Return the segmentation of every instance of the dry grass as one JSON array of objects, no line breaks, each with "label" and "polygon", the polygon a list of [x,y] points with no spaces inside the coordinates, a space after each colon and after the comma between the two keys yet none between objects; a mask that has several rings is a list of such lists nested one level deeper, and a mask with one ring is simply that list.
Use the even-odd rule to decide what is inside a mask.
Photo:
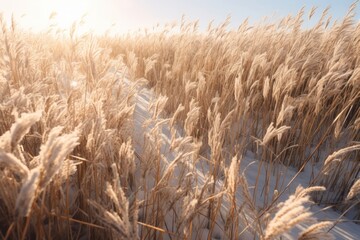
[{"label": "dry grass", "polygon": [[[150,33],[146,32],[119,38],[113,41],[113,54],[133,55],[137,56],[138,62],[136,66],[127,64],[137,77],[146,77],[156,92],[169,97],[165,108],[169,115],[175,113],[179,123],[186,130],[186,134],[202,141],[204,154],[213,164],[212,175],[218,179],[218,167],[228,166],[232,156],[249,150],[256,153],[259,160],[273,164],[281,164],[302,171],[309,166],[312,172],[309,182],[313,185],[324,185],[328,191],[315,194],[319,202],[339,206],[346,201],[346,197],[360,169],[358,143],[360,139],[359,130],[360,105],[359,84],[359,24],[353,20],[355,5],[352,5],[343,20],[329,24],[331,17],[324,11],[319,22],[309,29],[302,30],[301,25],[304,12],[300,11],[297,16],[286,18],[276,24],[261,24],[250,27],[246,20],[237,30],[227,30],[228,21],[217,27],[210,26],[206,32],[199,32],[195,23],[181,22],[180,29],[168,27],[161,32]],[[278,179],[278,175],[269,174],[268,182]],[[272,198],[268,196],[265,205],[273,205]],[[193,117],[197,119],[190,127],[188,118]],[[183,106],[184,111],[177,111],[179,106]],[[152,70],[146,65],[151,61]],[[329,176],[325,173],[333,170]]]},{"label": "dry grass", "polygon": [[[167,27],[161,32],[147,32],[119,37],[84,35],[76,35],[76,25],[67,33],[56,32],[52,27],[47,33],[35,34],[18,29],[14,20],[9,26],[1,19],[0,47],[0,238],[7,239],[193,239],[222,235],[226,239],[250,238],[272,239],[288,231],[297,224],[312,219],[308,206],[311,191],[326,190],[311,194],[316,203],[331,204],[346,213],[358,203],[359,188],[360,94],[360,25],[353,21],[353,5],[347,16],[340,22],[329,25],[326,9],[317,25],[307,30],[301,28],[303,12],[274,24],[249,25],[246,21],[236,30],[227,30],[228,21],[217,27],[210,26],[206,32],[197,32],[197,23],[182,21],[179,30],[175,26]],[[159,97],[149,105],[151,113],[141,137],[134,136],[134,95],[139,89],[124,82],[126,77],[136,84],[146,79]],[[261,162],[268,163],[263,191],[263,205],[259,209],[257,193],[260,183],[249,188],[245,175],[240,173],[240,162],[247,151],[252,151]],[[292,183],[280,184],[279,164],[294,168],[300,172],[309,166],[312,172],[308,188],[300,188],[283,203],[278,200]],[[332,239],[331,234],[324,231],[331,223],[325,222],[310,227],[299,235],[301,239]],[[162,128],[169,125],[171,138],[168,144],[162,136]],[[204,165],[208,166],[208,171],[202,177],[195,168]],[[276,193],[271,193],[267,184],[277,180]],[[136,139],[144,139],[141,151],[135,151]],[[360,212],[356,208],[356,218],[360,220]],[[308,17],[314,16],[315,8]]]}]

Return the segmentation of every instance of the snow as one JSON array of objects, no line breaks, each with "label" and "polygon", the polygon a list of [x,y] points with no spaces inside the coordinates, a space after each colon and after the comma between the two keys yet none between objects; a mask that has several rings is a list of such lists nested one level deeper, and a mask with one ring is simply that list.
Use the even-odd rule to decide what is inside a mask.
[{"label": "snow", "polygon": [[[159,127],[162,139],[161,153],[163,157],[162,165],[167,166],[177,157],[179,153],[171,149],[171,131],[168,122],[162,118],[152,119],[153,114],[149,109],[150,105],[156,98],[152,90],[143,85],[137,87],[137,92],[134,99],[135,108],[134,115],[134,130],[133,135],[135,152],[139,155],[144,151],[146,135],[151,139],[151,131],[154,131],[154,127]],[[273,193],[275,189],[280,193],[296,173],[293,169],[282,166],[275,166],[276,170],[282,173],[280,181],[276,181],[275,176],[270,174],[270,181],[267,181],[266,174],[266,170],[269,166],[265,162],[260,163],[252,152],[247,152],[241,161],[240,171],[244,173],[247,179],[251,194],[258,180],[258,186],[256,194],[257,198],[256,207],[262,207],[264,202],[262,191],[266,183],[268,184],[269,193]],[[360,239],[360,225],[354,223],[345,218],[341,218],[341,220],[331,231],[337,239]],[[286,191],[280,196],[279,201],[284,201],[293,193],[298,185],[307,186],[310,178],[311,170],[306,168],[292,183]],[[329,208],[324,209],[324,207],[313,205],[311,210],[318,221],[327,220],[336,220],[340,218],[340,214]],[[187,169],[193,169],[192,173],[196,178],[196,183],[201,187],[205,182],[205,176],[209,169],[207,165],[201,164],[192,165],[191,160]],[[307,228],[312,223],[306,223],[295,226],[289,233],[283,235],[281,239],[296,239],[300,232]],[[204,227],[194,239],[207,239],[209,231]],[[213,232],[212,239],[225,239],[219,228]],[[240,237],[243,239],[254,239],[249,230]],[[121,78],[125,86],[131,86],[135,84],[125,78]],[[228,203],[225,199],[221,210],[226,211]],[[239,204],[241,201],[241,193],[239,190],[236,195]],[[219,179],[216,186],[220,189],[223,184]],[[172,222],[169,220],[168,226],[172,227]],[[179,174],[179,170],[175,170],[175,174]],[[139,196],[145,194],[140,191]],[[154,184],[150,180],[149,185]],[[172,219],[170,214],[167,218]],[[165,235],[165,239],[169,239]],[[185,132],[180,129],[180,132]]]},{"label": "snow", "polygon": [[[354,223],[344,217],[341,220],[331,231],[337,239],[360,239],[360,225]],[[245,176],[246,174],[249,186],[254,186],[255,184],[258,173],[259,161],[254,160],[254,154],[248,153],[244,159],[242,160],[241,169],[246,169]],[[323,209],[326,207],[315,205],[310,208],[315,217],[318,221],[331,220],[337,220],[340,218],[340,214],[331,209]],[[295,192],[297,185],[308,186],[311,172],[309,168],[308,170],[301,173],[299,175],[290,186],[288,191],[287,191],[278,199],[281,201],[287,200],[288,196]],[[278,170],[283,172],[283,177],[282,181],[286,184],[294,177],[296,173],[293,169],[282,166],[276,166]],[[295,227],[289,234],[285,234],[283,239],[296,239],[300,232],[312,224],[304,223]],[[262,163],[259,177],[259,181],[263,187],[266,182],[265,175],[266,163]],[[275,177],[273,177],[269,183],[270,192],[273,192],[275,188]],[[259,187],[257,195],[261,197],[261,187]],[[280,189],[277,189],[280,193],[284,186]]]}]

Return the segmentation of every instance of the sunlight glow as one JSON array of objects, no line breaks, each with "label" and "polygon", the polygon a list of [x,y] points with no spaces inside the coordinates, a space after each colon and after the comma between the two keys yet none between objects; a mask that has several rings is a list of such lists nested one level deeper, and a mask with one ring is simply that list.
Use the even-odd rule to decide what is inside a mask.
[{"label": "sunlight glow", "polygon": [[70,83],[71,88],[73,88],[74,89],[78,87],[78,81],[74,80],[73,79]]},{"label": "sunlight glow", "polygon": [[109,30],[116,32],[124,33],[132,29],[136,29],[152,25],[153,20],[149,21],[151,17],[146,8],[141,5],[130,0],[34,0],[30,1],[22,0],[14,0],[10,1],[3,1],[0,8],[0,14],[2,10],[7,23],[11,23],[12,14],[14,14],[14,19],[22,27],[28,30],[35,31],[48,31],[50,26],[56,32],[64,32],[71,29],[73,23],[76,23],[76,32],[79,33],[93,32],[101,34]]},{"label": "sunlight glow", "polygon": [[64,1],[49,2],[50,6],[48,7],[53,10],[52,11],[56,12],[56,14],[53,19],[54,19],[55,23],[61,28],[69,28],[75,21],[79,21],[82,17],[83,16],[88,13],[91,7],[90,5],[91,1],[80,1],[66,0],[62,0]]},{"label": "sunlight glow", "polygon": [[[157,1],[135,0],[0,0],[0,11],[7,23],[11,22],[12,14],[21,27],[33,31],[48,31],[50,26],[69,30],[74,22],[80,22],[85,14],[84,24],[79,27],[82,33],[88,32],[92,32],[101,34],[110,29],[114,33],[126,33],[130,31],[135,31],[146,28],[151,29],[159,23],[160,25],[181,20],[184,14],[191,21],[199,19],[201,28],[205,29],[210,21],[214,20],[214,23],[220,24],[225,20],[227,16],[231,15],[231,22],[230,26],[236,29],[249,16],[251,24],[265,16],[273,16],[276,12],[276,21],[290,14],[297,14],[299,10],[302,6],[306,6],[305,11],[308,11],[314,4],[309,1],[293,1],[287,4],[280,0],[268,1],[264,0],[252,1],[238,0],[240,1],[220,1],[216,0],[200,1],[192,1],[188,0],[178,1],[156,0]],[[331,7],[328,13],[334,17],[331,19],[340,19],[346,14],[349,6],[354,0],[345,0],[341,1],[331,0],[320,0],[314,5],[318,6],[319,12],[315,14],[313,20],[320,17],[321,11],[331,4]],[[49,17],[52,12],[58,13],[49,21]],[[358,13],[355,20],[359,20]],[[305,20],[305,25],[309,25]]]}]

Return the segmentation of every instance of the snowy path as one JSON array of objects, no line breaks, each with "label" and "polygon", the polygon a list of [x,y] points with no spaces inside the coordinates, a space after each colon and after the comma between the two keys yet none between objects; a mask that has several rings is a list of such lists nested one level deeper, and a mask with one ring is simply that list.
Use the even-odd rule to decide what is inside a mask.
[{"label": "snowy path", "polygon": [[[143,128],[144,124],[150,120],[153,114],[149,109],[150,104],[156,97],[152,91],[144,87],[138,87],[135,97],[134,126],[134,143],[135,151],[138,155],[144,150],[144,136],[151,131],[156,123],[148,124],[146,128]],[[345,220],[337,224],[331,231],[335,235],[336,239],[360,239],[360,225]],[[255,160],[253,155],[249,152],[243,159],[241,163],[241,171],[246,168],[245,174],[250,188],[254,186],[258,175],[259,162]],[[161,124],[161,130],[163,143],[161,150],[168,162],[169,163],[176,157],[177,153],[170,150],[170,144],[171,140],[170,127],[166,124]],[[323,210],[318,206],[313,206],[311,209],[318,220],[335,220],[339,218],[340,214],[332,210]],[[307,186],[307,176],[303,172],[292,184],[288,192],[287,192],[279,199],[282,201],[295,191],[297,185]],[[283,235],[282,239],[295,239],[301,231],[311,224],[301,224],[294,228],[290,233]],[[204,184],[205,180],[205,175],[203,174],[203,170],[195,169],[197,176],[197,180],[198,184]],[[289,168],[285,171],[284,181],[286,184],[296,173]],[[242,239],[252,238],[249,232],[243,235],[242,234]],[[265,174],[261,174],[260,177],[259,182],[265,182]],[[125,79],[124,85],[129,86],[133,86],[130,81]],[[273,181],[270,185],[270,191],[273,191],[275,185]],[[261,172],[265,173],[265,163],[261,168]],[[237,192],[237,196],[238,200],[241,200],[241,193]],[[219,182],[217,187],[221,187],[222,183]],[[158,122],[164,120],[158,118]],[[227,207],[223,205],[223,209],[227,209]],[[261,195],[259,191],[258,196]]]},{"label": "snowy path", "polygon": [[[139,158],[145,147],[145,139],[144,135],[151,132],[156,124],[165,120],[160,118],[153,121],[151,121],[153,113],[149,109],[151,104],[156,98],[153,93],[154,92],[144,87],[140,87],[135,97],[134,124],[134,133],[133,137],[134,141],[134,146],[136,154]],[[171,138],[171,133],[169,125],[166,123],[161,125],[160,129],[162,140],[161,153],[166,157],[164,158],[168,161],[163,165],[167,165],[179,155],[176,151],[170,150]],[[192,174],[195,178],[194,182],[199,186],[203,186],[206,181],[206,174],[203,173],[208,171],[198,168],[197,170],[194,166],[189,163],[184,163],[188,165],[186,169],[193,169]],[[220,229],[217,227],[212,236],[221,237],[221,239],[225,239]],[[227,200],[223,199],[224,203],[222,207],[222,212],[227,212],[228,207]],[[217,192],[220,192],[224,182],[218,181],[216,185]],[[247,232],[242,233],[242,238],[245,239],[253,238],[251,234]],[[200,239],[207,239],[207,229],[203,229],[201,235]],[[125,85],[132,85],[127,79]],[[178,174],[178,169],[175,169],[175,175]],[[192,239],[199,239],[199,235],[195,238]],[[238,196],[239,201],[241,196]],[[217,237],[212,239],[218,239]],[[146,126],[144,129],[144,124]]]}]

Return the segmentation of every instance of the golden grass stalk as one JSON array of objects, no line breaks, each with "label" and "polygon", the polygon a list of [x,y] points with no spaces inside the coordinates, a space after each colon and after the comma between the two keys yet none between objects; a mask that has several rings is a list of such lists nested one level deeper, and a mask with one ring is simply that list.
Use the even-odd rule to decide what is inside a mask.
[{"label": "golden grass stalk", "polygon": [[39,121],[42,115],[41,112],[36,112],[32,113],[23,113],[20,117],[16,119],[15,123],[11,126],[9,133],[9,134],[6,133],[0,137],[1,138],[0,143],[0,148],[1,148],[8,152],[13,151],[18,144],[29,131],[32,125]]},{"label": "golden grass stalk", "polygon": [[350,200],[357,196],[360,192],[360,179],[357,179],[353,185],[352,186],[347,196],[346,195],[346,200]]},{"label": "golden grass stalk", "polygon": [[136,202],[131,202],[132,205],[129,205],[129,201],[126,197],[119,183],[120,180],[116,165],[115,163],[111,166],[114,176],[113,185],[107,182],[105,192],[110,199],[114,206],[114,210],[108,210],[94,200],[88,200],[88,202],[95,210],[96,208],[98,218],[102,221],[104,225],[116,232],[113,238],[120,239],[138,239],[137,226],[137,213]]},{"label": "golden grass stalk", "polygon": [[200,114],[200,109],[199,104],[194,100],[196,99],[192,99],[190,102],[190,109],[188,113],[184,124],[184,128],[187,134],[187,135],[191,136],[194,132],[196,128],[197,124]]},{"label": "golden grass stalk", "polygon": [[340,149],[340,150],[334,152],[325,159],[324,164],[322,171],[325,175],[328,175],[333,169],[335,163],[337,163],[341,162],[341,158],[346,154],[350,152],[360,150],[360,144],[357,144],[355,145]]},{"label": "golden grass stalk", "polygon": [[302,232],[300,234],[298,238],[300,240],[334,240],[335,238],[333,234],[326,231],[325,229],[326,229],[330,228],[333,224],[332,222],[328,221],[324,221],[312,225]]},{"label": "golden grass stalk", "polygon": [[16,200],[15,213],[16,217],[24,217],[29,215],[31,211],[33,202],[36,196],[37,192],[40,173],[39,169],[35,168],[30,171],[30,173],[27,178],[23,184]]},{"label": "golden grass stalk", "polygon": [[267,129],[265,134],[262,139],[263,140],[257,140],[260,145],[265,146],[275,137],[280,141],[283,133],[290,129],[292,127],[288,126],[282,126],[278,128],[275,128],[273,122],[272,122]]},{"label": "golden grass stalk", "polygon": [[39,184],[42,189],[50,182],[54,175],[58,173],[62,166],[65,159],[73,150],[78,144],[78,133],[76,132],[59,136],[64,128],[62,127],[54,127],[50,132],[46,143],[41,146],[40,155],[39,153],[41,168],[41,179]]},{"label": "golden grass stalk", "polygon": [[228,170],[228,183],[227,181],[228,186],[228,190],[231,195],[234,195],[237,187],[238,182],[239,166],[240,162],[237,158],[237,156],[234,156],[232,159],[230,166]]},{"label": "golden grass stalk", "polygon": [[11,153],[7,153],[0,149],[0,161],[1,165],[4,165],[9,168],[13,170],[18,174],[18,173],[23,176],[26,177],[29,175],[29,170],[27,166],[12,154]]},{"label": "golden grass stalk", "polygon": [[266,228],[265,233],[264,239],[273,239],[282,234],[288,231],[296,225],[302,222],[314,221],[313,216],[312,218],[313,213],[309,211],[309,208],[304,206],[307,204],[312,203],[309,194],[315,191],[325,191],[325,187],[310,187],[305,189],[301,186],[298,186],[294,194],[289,197],[285,202],[282,202],[277,206],[281,208],[277,212],[272,220],[268,224]]}]

